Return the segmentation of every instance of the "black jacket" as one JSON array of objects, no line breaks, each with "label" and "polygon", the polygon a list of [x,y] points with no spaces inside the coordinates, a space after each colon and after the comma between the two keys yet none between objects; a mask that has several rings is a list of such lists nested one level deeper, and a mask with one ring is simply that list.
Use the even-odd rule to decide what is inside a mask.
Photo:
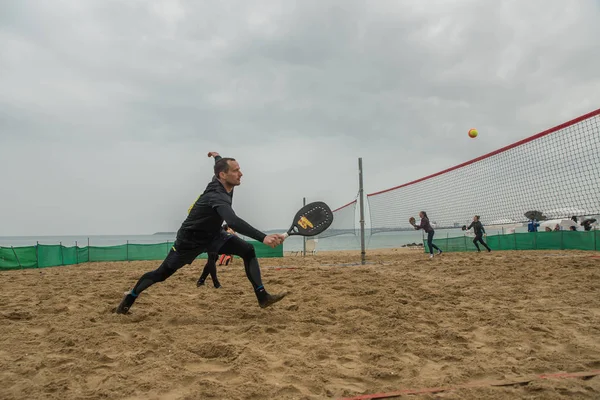
[{"label": "black jacket", "polygon": [[[190,210],[189,214],[182,224],[177,234],[177,239],[199,243],[204,243],[209,242],[218,238],[222,230],[222,226],[224,221],[235,231],[241,234],[262,242],[267,235],[253,227],[242,219],[237,216],[232,208],[233,189],[229,194],[215,175],[204,191],[198,198]],[[219,157],[214,161],[218,161]]]},{"label": "black jacket", "polygon": [[485,230],[481,222],[479,221],[473,221],[468,227],[467,229],[469,229],[473,228],[476,236],[482,236],[485,232]]}]

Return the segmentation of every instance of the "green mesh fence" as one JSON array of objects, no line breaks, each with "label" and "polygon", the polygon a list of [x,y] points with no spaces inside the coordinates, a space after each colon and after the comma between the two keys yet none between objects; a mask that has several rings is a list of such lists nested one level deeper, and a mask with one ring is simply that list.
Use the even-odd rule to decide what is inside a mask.
[{"label": "green mesh fence", "polygon": [[[596,251],[600,250],[600,230],[593,231],[567,231],[522,233],[488,236],[483,239],[493,251],[506,250],[583,250]],[[468,236],[460,236],[462,237],[444,238],[438,238],[434,237],[434,243],[445,252],[465,252],[478,251],[472,241],[474,237]],[[428,253],[427,241],[423,239],[424,251]],[[480,249],[485,250],[480,243]]]},{"label": "green mesh fence", "polygon": [[127,248],[127,260],[155,260],[164,258],[165,254],[169,251],[173,243],[168,242],[159,245],[149,244],[129,244]]},{"label": "green mesh fence", "polygon": [[[68,247],[60,245],[42,245],[22,247],[0,247],[0,270],[35,268],[40,268],[71,265],[92,262],[121,261],[152,260],[163,260],[171,249],[173,242],[154,244],[128,244],[102,247],[98,246],[80,247]],[[283,245],[273,249],[257,241],[247,241],[254,246],[258,258],[268,258],[283,257]],[[197,259],[207,259],[207,254],[203,253]]]},{"label": "green mesh fence", "polygon": [[[54,266],[78,264],[88,261],[88,249],[76,247],[75,246],[69,247],[58,245],[45,245],[39,244],[37,247],[37,267],[41,268]],[[0,269],[2,265],[0,261]]]},{"label": "green mesh fence", "polygon": [[6,270],[28,268],[37,268],[36,246],[30,246],[28,247],[0,247],[0,269]]},{"label": "green mesh fence", "polygon": [[[90,246],[88,250],[89,252],[90,261],[96,262],[99,261],[127,261],[127,249],[128,245],[124,244],[125,245],[108,246],[104,247],[94,246]],[[162,258],[166,256],[167,252],[165,251]]]}]

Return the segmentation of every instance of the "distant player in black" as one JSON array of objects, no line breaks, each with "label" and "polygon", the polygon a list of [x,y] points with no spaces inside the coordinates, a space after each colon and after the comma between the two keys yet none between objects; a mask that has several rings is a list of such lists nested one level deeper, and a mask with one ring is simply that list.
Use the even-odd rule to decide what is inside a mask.
[{"label": "distant player in black", "polygon": [[435,232],[429,221],[428,217],[425,211],[420,211],[419,215],[421,219],[420,221],[420,225],[415,225],[413,221],[412,226],[417,230],[422,229],[427,233],[427,242],[429,249],[430,254],[430,258],[434,258],[433,249],[437,249],[438,255],[442,254],[442,250],[433,243],[433,239]]},{"label": "distant player in black", "polygon": [[[212,253],[208,253],[208,258],[202,273],[197,282],[197,287],[204,286],[206,278],[210,275],[215,288],[220,288],[222,287],[217,277],[217,270],[216,263],[219,255],[216,253],[210,252]],[[234,231],[225,223],[222,228],[221,235],[224,242],[234,235]],[[220,157],[215,157],[216,160],[220,159]],[[226,255],[226,254],[222,257],[227,256],[231,257],[231,255]]]},{"label": "distant player in black", "polygon": [[473,221],[466,229],[468,230],[472,228],[474,229],[475,237],[473,240],[473,242],[476,247],[478,252],[480,252],[480,248],[477,242],[479,242],[490,252],[492,251],[487,244],[483,241],[483,237],[485,230],[480,220],[480,216],[475,215]]},{"label": "distant player in black", "polygon": [[210,152],[207,156],[219,157],[214,166],[214,177],[205,190],[192,206],[188,215],[178,231],[174,245],[158,269],[145,273],[138,281],[132,290],[126,292],[121,302],[117,307],[116,312],[122,314],[127,313],[139,295],[153,284],[164,281],[185,265],[190,264],[202,253],[232,254],[241,257],[244,262],[246,275],[253,287],[260,307],[265,308],[283,299],[286,293],[272,295],[267,292],[263,285],[258,261],[253,246],[235,235],[224,236],[222,226],[224,221],[237,232],[273,247],[280,245],[284,239],[283,235],[276,234],[268,235],[256,229],[237,216],[231,207],[234,187],[240,185],[243,174],[236,160],[232,158],[221,158],[217,152]]},{"label": "distant player in black", "polygon": [[220,288],[222,287],[217,277],[217,273],[216,262],[218,257],[217,253],[212,252],[208,253],[208,257],[207,262],[200,277],[197,282],[197,287],[205,285],[206,278],[210,275],[215,288]]}]

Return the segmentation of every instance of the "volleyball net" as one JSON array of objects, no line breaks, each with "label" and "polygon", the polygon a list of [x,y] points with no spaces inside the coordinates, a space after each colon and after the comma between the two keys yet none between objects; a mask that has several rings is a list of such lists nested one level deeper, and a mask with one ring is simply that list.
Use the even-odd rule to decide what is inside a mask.
[{"label": "volleyball net", "polygon": [[600,187],[600,109],[497,150],[453,167],[408,183],[367,195],[369,208],[371,233],[412,229],[407,220],[413,215],[418,219],[418,212],[424,210],[438,229],[460,227],[471,222],[474,215],[479,215],[485,225],[496,225],[527,222],[526,212],[537,211],[549,219],[553,219],[600,214],[600,203],[598,191]]}]

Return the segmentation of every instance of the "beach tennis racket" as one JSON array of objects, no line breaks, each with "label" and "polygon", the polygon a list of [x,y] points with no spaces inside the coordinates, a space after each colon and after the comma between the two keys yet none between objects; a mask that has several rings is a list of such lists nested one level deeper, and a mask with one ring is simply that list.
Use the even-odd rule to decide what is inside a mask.
[{"label": "beach tennis racket", "polygon": [[319,201],[310,203],[304,206],[297,212],[291,225],[287,232],[282,235],[285,237],[297,235],[302,236],[314,236],[319,234],[326,230],[332,223],[334,218],[333,213],[328,205]]}]

